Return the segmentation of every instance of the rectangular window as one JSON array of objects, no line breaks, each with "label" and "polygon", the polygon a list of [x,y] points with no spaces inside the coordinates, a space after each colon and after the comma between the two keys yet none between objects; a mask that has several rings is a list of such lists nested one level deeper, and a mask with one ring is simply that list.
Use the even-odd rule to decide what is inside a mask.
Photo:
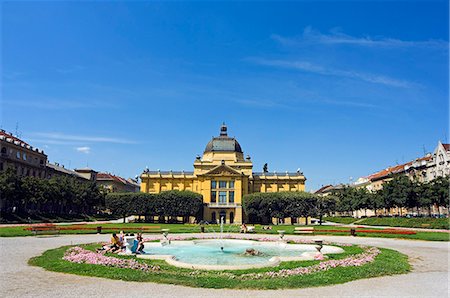
[{"label": "rectangular window", "polygon": [[230,181],[229,184],[229,188],[232,189],[234,188],[234,181]]},{"label": "rectangular window", "polygon": [[226,204],[226,202],[227,192],[225,191],[220,191],[219,194],[219,204]]},{"label": "rectangular window", "polygon": [[216,189],[217,187],[217,182],[215,181],[211,181],[211,189]]},{"label": "rectangular window", "polygon": [[229,194],[229,203],[234,203],[234,191],[230,191]]},{"label": "rectangular window", "polygon": [[227,182],[225,181],[219,181],[219,188],[226,188],[227,186]]},{"label": "rectangular window", "polygon": [[216,191],[211,191],[211,203],[215,203],[216,201]]}]

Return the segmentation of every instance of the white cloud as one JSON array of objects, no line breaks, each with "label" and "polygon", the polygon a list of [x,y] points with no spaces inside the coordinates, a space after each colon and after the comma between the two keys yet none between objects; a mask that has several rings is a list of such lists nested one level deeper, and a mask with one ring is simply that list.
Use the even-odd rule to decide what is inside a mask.
[{"label": "white cloud", "polygon": [[342,70],[330,68],[328,68],[318,65],[313,64],[309,62],[303,61],[275,60],[264,59],[254,58],[250,58],[246,60],[261,65],[291,69],[327,76],[333,76],[342,77],[361,80],[372,83],[379,84],[396,87],[408,88],[417,85],[408,81],[393,78],[381,75],[346,70]]},{"label": "white cloud", "polygon": [[92,148],[85,146],[83,147],[78,147],[74,148],[76,149],[76,151],[86,154],[89,154],[90,153],[90,149]]},{"label": "white cloud", "polygon": [[60,99],[36,98],[32,100],[24,100],[15,98],[17,99],[4,99],[2,102],[3,104],[11,106],[16,106],[26,108],[32,108],[50,110],[67,110],[74,109],[97,108],[114,108],[115,106],[110,103],[101,101],[82,99]]},{"label": "white cloud", "polygon": [[434,40],[410,41],[384,37],[370,37],[372,36],[356,37],[346,34],[337,29],[333,29],[330,34],[323,34],[319,31],[312,28],[313,27],[307,26],[304,30],[301,36],[292,38],[290,37],[285,37],[275,34],[270,37],[273,39],[283,45],[288,46],[311,44],[346,45],[352,45],[368,47],[399,48],[416,47],[442,49],[449,49],[449,42],[444,40]]},{"label": "white cloud", "polygon": [[51,141],[51,140],[56,141],[77,141],[82,142],[103,143],[107,143],[128,144],[135,144],[136,142],[127,139],[121,138],[108,137],[100,136],[89,136],[75,135],[71,135],[60,133],[54,133],[38,132],[33,134],[34,135],[40,137],[46,138]]}]

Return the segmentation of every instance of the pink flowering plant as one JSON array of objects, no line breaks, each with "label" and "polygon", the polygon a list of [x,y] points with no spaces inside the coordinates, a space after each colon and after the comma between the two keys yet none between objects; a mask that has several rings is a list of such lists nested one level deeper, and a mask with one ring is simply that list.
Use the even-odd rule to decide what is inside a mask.
[{"label": "pink flowering plant", "polygon": [[160,266],[154,266],[139,262],[133,259],[122,259],[114,257],[104,255],[104,253],[100,253],[87,250],[78,246],[76,246],[67,250],[62,259],[74,263],[80,263],[97,265],[120,268],[125,268],[147,272],[155,272],[160,270]]},{"label": "pink flowering plant", "polygon": [[240,276],[241,279],[259,279],[263,278],[284,277],[299,275],[305,275],[319,272],[323,271],[327,271],[333,268],[342,267],[359,267],[364,265],[370,263],[374,262],[375,258],[380,252],[379,248],[373,247],[364,249],[366,250],[363,253],[351,256],[343,259],[337,260],[329,260],[323,261],[318,264],[313,265],[305,267],[299,267],[291,269],[284,269],[277,271],[272,271],[261,273],[253,273],[245,274]]}]

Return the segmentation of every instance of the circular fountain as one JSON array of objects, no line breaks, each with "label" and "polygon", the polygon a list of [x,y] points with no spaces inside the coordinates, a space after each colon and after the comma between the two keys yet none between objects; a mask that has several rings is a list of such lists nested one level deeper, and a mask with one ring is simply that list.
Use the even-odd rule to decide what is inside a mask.
[{"label": "circular fountain", "polygon": [[[149,242],[145,243],[145,255],[139,255],[138,258],[157,259],[162,259],[175,266],[184,268],[214,270],[231,270],[257,268],[271,266],[275,266],[284,261],[290,261],[313,260],[317,254],[317,244],[290,244],[284,243],[281,246],[279,241],[260,241],[233,239],[220,239],[213,239],[183,240],[171,241],[169,245],[163,245],[159,242]],[[343,250],[338,247],[325,245],[321,247],[321,254],[343,253]]]}]

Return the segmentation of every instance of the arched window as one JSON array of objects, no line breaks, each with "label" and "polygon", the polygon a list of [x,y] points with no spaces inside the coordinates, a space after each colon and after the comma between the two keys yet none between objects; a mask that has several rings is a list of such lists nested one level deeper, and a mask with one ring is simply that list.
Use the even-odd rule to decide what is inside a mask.
[{"label": "arched window", "polygon": [[7,152],[7,151],[6,147],[2,147],[1,152],[2,154],[6,154]]},{"label": "arched window", "polygon": [[221,220],[223,217],[224,224],[226,221],[226,212],[225,210],[221,210],[219,214],[220,214],[220,216],[219,220]]},{"label": "arched window", "polygon": [[230,218],[230,224],[234,223],[234,212],[230,212],[230,216],[229,214]]},{"label": "arched window", "polygon": [[211,219],[212,223],[216,223],[216,212],[212,212],[211,217]]}]

